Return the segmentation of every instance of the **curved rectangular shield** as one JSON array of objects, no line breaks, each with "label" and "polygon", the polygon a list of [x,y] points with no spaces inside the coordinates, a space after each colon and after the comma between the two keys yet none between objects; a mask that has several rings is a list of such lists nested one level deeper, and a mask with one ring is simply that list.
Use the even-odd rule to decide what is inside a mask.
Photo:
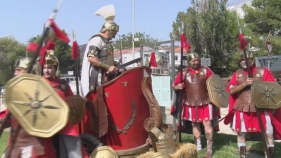
[{"label": "curved rectangular shield", "polygon": [[251,85],[252,98],[254,102],[256,107],[260,108],[273,109],[278,109],[281,105],[281,86],[276,82],[275,82],[256,81]]},{"label": "curved rectangular shield", "polygon": [[209,96],[210,99],[212,103],[216,106],[220,108],[226,108],[228,107],[229,95],[226,91],[226,88],[223,80],[218,75],[214,74],[207,79],[206,83]]}]

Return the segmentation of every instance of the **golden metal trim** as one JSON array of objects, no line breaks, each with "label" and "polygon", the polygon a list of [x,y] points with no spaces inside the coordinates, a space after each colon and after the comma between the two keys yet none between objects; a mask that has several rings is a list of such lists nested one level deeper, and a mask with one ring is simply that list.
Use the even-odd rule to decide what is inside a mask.
[{"label": "golden metal trim", "polygon": [[128,81],[125,81],[121,83],[124,85],[125,88],[128,84]]},{"label": "golden metal trim", "polygon": [[109,93],[111,92],[105,92],[105,96],[108,97],[109,97]]}]

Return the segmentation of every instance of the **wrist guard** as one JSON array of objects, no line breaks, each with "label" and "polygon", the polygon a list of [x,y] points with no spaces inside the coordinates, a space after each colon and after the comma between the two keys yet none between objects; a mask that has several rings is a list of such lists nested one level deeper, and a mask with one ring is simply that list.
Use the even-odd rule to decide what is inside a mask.
[{"label": "wrist guard", "polygon": [[99,62],[101,63],[97,66],[99,67],[103,69],[104,69],[108,70],[110,66],[104,63],[105,62]]}]

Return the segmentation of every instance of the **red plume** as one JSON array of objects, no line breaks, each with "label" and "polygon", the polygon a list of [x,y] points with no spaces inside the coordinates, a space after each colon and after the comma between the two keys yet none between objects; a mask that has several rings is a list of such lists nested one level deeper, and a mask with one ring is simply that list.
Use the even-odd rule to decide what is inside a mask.
[{"label": "red plume", "polygon": [[44,66],[45,64],[45,57],[47,52],[46,47],[42,47],[39,54],[40,54],[39,62],[40,66]]},{"label": "red plume", "polygon": [[155,54],[156,53],[152,52],[150,58],[150,66],[157,67],[157,64]]},{"label": "red plume", "polygon": [[246,47],[248,44],[248,43],[244,38],[244,37],[243,33],[240,33],[239,36],[240,46],[240,50],[243,50],[245,46]]},{"label": "red plume", "polygon": [[185,49],[186,53],[190,48],[190,46],[186,39],[185,35],[184,34],[183,32],[181,35],[181,46],[180,47]]},{"label": "red plume", "polygon": [[72,59],[79,58],[79,49],[77,41],[73,41],[72,52]]},{"label": "red plume", "polygon": [[50,41],[48,41],[46,45],[46,49],[49,50],[54,50],[55,48],[55,43]]},{"label": "red plume", "polygon": [[68,37],[65,33],[60,30],[60,28],[58,28],[58,27],[54,21],[55,20],[49,19],[51,24],[52,25],[50,25],[58,38],[67,43],[70,41]]},{"label": "red plume", "polygon": [[38,46],[38,44],[33,42],[29,43],[29,44],[27,48],[27,51],[31,52],[35,52]]}]

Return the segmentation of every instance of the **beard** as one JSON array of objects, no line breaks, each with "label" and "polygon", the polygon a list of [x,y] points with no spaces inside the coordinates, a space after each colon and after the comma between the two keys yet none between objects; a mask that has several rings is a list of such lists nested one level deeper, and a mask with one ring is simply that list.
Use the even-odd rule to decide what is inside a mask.
[{"label": "beard", "polygon": [[[246,63],[242,64],[240,64],[243,69],[246,69],[247,67]],[[254,64],[254,62],[249,62],[249,67],[252,67]]]},{"label": "beard", "polygon": [[198,69],[200,66],[200,64],[194,64],[190,66],[192,69]]}]

